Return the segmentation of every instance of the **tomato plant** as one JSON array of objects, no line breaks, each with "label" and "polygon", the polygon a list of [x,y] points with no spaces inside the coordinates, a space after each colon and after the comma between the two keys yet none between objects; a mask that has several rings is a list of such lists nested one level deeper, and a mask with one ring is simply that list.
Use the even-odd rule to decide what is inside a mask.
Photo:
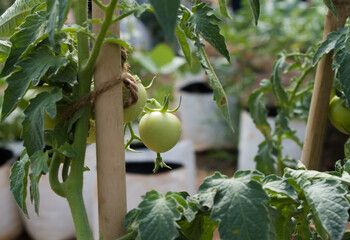
[{"label": "tomato plant", "polygon": [[350,111],[349,107],[346,106],[346,100],[341,98],[337,96],[334,96],[331,100],[329,106],[329,115],[331,122],[336,129],[345,134],[350,135]]}]

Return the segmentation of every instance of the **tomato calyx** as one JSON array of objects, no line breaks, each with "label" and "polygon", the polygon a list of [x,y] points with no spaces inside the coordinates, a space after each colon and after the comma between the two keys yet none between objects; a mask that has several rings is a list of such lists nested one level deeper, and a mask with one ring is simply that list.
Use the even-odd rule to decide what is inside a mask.
[{"label": "tomato calyx", "polygon": [[163,158],[162,158],[160,153],[157,153],[157,156],[155,160],[155,166],[153,170],[153,173],[156,173],[158,171],[159,167],[164,168],[164,167],[169,169],[173,169],[171,167],[166,164],[163,160]]},{"label": "tomato calyx", "polygon": [[[161,108],[157,108],[153,109],[147,106],[144,107],[145,112],[151,112],[172,113],[176,112],[180,107],[182,98],[180,97],[179,103],[176,107],[175,109],[171,110],[167,109],[169,108],[170,97],[168,96],[167,95],[164,99],[163,106],[162,104]],[[155,100],[155,99],[151,99],[151,101],[159,103]]]}]

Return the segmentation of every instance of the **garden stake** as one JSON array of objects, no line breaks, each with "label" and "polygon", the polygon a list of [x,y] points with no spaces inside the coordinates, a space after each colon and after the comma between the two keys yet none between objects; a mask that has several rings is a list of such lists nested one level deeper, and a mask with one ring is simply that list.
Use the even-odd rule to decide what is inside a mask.
[{"label": "garden stake", "polygon": [[[332,59],[333,53],[331,52],[322,58],[318,64],[317,69],[314,88],[311,102],[303,150],[301,159],[308,169],[318,169],[320,160],[326,127],[331,88],[333,83],[334,73],[332,69]],[[324,41],[329,33],[335,31],[340,27],[343,27],[346,19],[350,13],[350,2],[346,0],[334,0],[333,3],[337,9],[338,17],[338,21],[334,14],[329,9],[326,15],[323,37]]]},{"label": "garden stake", "polygon": [[[96,99],[95,106],[97,157],[98,191],[99,225],[99,229],[104,236],[104,240],[110,240],[115,239],[126,233],[123,227],[124,217],[126,213],[126,191],[125,164],[123,130],[123,111],[122,84],[119,83],[110,90],[104,93]],[[95,89],[107,82],[117,77],[121,72],[121,61],[120,46],[112,44],[105,44],[102,48],[96,65],[94,77],[95,83]],[[100,9],[97,5],[93,5],[93,18],[99,18],[103,19],[105,12]],[[119,24],[113,24],[110,29],[115,35],[119,35]],[[96,24],[92,27],[95,33],[99,31],[100,25]],[[111,1],[103,0],[102,3],[107,4]],[[114,14],[119,14],[117,9]]]}]

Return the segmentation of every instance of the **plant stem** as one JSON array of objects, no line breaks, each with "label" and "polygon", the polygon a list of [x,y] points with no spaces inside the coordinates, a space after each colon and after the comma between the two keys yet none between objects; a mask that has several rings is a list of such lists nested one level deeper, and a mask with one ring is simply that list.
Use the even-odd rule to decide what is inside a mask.
[{"label": "plant stem", "polygon": [[53,155],[52,160],[50,164],[49,175],[49,179],[50,185],[53,191],[58,195],[62,197],[65,197],[65,194],[64,189],[62,183],[59,182],[58,177],[58,173],[61,162],[61,158],[60,154],[55,152]]},{"label": "plant stem", "polygon": [[310,67],[306,68],[302,74],[297,80],[297,83],[293,90],[293,91],[290,98],[289,103],[292,104],[296,95],[297,92],[301,84],[305,78],[313,68],[311,65]]}]

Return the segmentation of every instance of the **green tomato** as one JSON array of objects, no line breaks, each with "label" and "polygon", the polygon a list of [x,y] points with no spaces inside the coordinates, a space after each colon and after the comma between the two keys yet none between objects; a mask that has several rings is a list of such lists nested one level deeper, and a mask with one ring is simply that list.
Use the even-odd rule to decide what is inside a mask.
[{"label": "green tomato", "polygon": [[179,139],[181,135],[181,124],[178,118],[174,114],[170,113],[164,113],[157,111],[145,114],[141,119],[139,123],[139,131],[140,137],[145,146],[151,150],[158,153],[162,153],[168,151],[175,146]]},{"label": "green tomato", "polygon": [[345,106],[345,100],[342,99],[337,96],[335,96],[331,99],[329,107],[329,116],[333,126],[341,132],[345,134],[350,135],[350,110],[349,108]]},{"label": "green tomato", "polygon": [[[127,123],[133,121],[142,113],[147,101],[147,94],[146,90],[140,81],[137,83],[138,89],[138,101],[134,104],[123,110],[123,121]],[[129,90],[124,87],[123,88],[123,98],[125,95],[125,97],[129,95]]]}]

